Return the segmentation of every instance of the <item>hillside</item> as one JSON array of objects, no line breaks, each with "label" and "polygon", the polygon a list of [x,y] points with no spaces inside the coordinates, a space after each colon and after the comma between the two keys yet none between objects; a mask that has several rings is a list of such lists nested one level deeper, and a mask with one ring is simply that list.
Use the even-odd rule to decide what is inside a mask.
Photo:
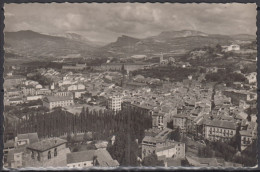
[{"label": "hillside", "polygon": [[28,30],[27,31],[9,32],[5,32],[5,43],[6,59],[13,57],[8,55],[13,54],[25,58],[38,59],[42,57],[47,58],[53,58],[61,56],[65,56],[69,54],[79,54],[82,56],[94,50],[94,46],[90,46],[89,43],[85,43],[82,41],[75,40],[64,37],[53,36],[49,35],[42,34]]},{"label": "hillside", "polygon": [[122,36],[118,38],[116,42],[111,43],[103,47],[96,50],[94,54],[98,54],[101,56],[120,56],[120,57],[133,55],[136,54],[143,54],[147,55],[154,54],[160,52],[176,52],[180,51],[184,52],[184,53],[193,49],[202,47],[207,46],[216,46],[216,44],[225,45],[231,44],[234,40],[234,38],[228,36],[222,35],[211,35],[197,31],[186,30],[182,31],[167,31],[163,32],[158,35],[150,37],[143,39],[139,39],[127,36]]},{"label": "hillside", "polygon": [[166,31],[154,36],[142,39],[135,38],[124,35],[120,36],[117,40],[104,46],[100,43],[90,41],[83,36],[75,33],[67,33],[60,35],[51,35],[43,34],[27,30],[28,31],[10,32],[5,32],[5,46],[6,58],[7,60],[14,59],[18,59],[22,57],[28,60],[44,60],[62,57],[88,57],[101,58],[114,57],[116,58],[127,57],[138,54],[147,55],[151,55],[161,53],[183,54],[195,48],[200,48],[206,46],[216,46],[216,44],[224,45],[228,45],[234,42],[240,43],[245,42],[250,42],[256,39],[254,35],[248,35],[244,34],[227,36],[225,35],[209,34],[193,30],[173,31]]}]

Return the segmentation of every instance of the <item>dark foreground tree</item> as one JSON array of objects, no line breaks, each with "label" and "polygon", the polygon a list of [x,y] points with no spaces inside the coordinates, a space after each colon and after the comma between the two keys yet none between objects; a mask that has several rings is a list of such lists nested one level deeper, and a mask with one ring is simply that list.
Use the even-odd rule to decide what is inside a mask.
[{"label": "dark foreground tree", "polygon": [[142,162],[142,165],[145,166],[149,167],[150,165],[150,167],[153,166],[164,166],[164,162],[162,160],[158,160],[158,158],[156,154],[154,153],[152,153],[152,154],[144,158]]}]

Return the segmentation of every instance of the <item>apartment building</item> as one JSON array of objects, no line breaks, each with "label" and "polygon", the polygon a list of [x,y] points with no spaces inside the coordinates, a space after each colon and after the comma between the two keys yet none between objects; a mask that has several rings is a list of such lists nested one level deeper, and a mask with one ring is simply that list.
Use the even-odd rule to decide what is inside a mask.
[{"label": "apartment building", "polygon": [[235,122],[220,120],[214,119],[212,120],[205,120],[203,124],[203,134],[204,138],[210,141],[224,141],[222,142],[228,141],[233,137],[235,136],[236,132],[236,127]]},{"label": "apartment building", "polygon": [[112,110],[116,112],[121,110],[122,98],[119,96],[113,96],[109,98],[108,101],[108,109]]}]

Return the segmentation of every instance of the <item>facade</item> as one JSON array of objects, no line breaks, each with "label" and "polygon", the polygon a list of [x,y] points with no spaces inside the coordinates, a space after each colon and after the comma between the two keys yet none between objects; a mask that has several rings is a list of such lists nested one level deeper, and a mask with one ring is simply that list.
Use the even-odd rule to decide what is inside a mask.
[{"label": "facade", "polygon": [[36,95],[32,96],[27,96],[26,99],[28,101],[30,101],[42,99],[43,96],[41,95]]},{"label": "facade", "polygon": [[108,109],[112,110],[116,112],[121,110],[122,98],[119,96],[113,96],[109,98],[108,101]]},{"label": "facade", "polygon": [[71,92],[69,91],[55,91],[57,92],[53,92],[52,95],[55,96],[73,96]]},{"label": "facade", "polygon": [[165,114],[160,112],[153,112],[152,115],[152,124],[153,128],[157,128],[162,130],[163,129],[166,127],[166,121],[164,117]]},{"label": "facade", "polygon": [[73,97],[69,96],[48,96],[43,99],[43,106],[49,108],[47,109],[52,109],[56,107],[64,107],[73,105],[74,103]]},{"label": "facade", "polygon": [[35,95],[36,94],[36,90],[33,86],[27,86],[29,87],[24,87],[23,86],[22,91],[25,96],[31,95]]},{"label": "facade", "polygon": [[50,167],[65,166],[66,164],[66,154],[70,152],[68,148],[66,148],[66,142],[68,141],[58,138],[51,138],[34,143],[27,146],[27,151],[29,156],[27,162],[26,166],[35,166]]},{"label": "facade", "polygon": [[257,137],[257,123],[255,122],[251,122],[247,124],[247,126],[246,130],[242,130],[240,131],[241,141],[241,149],[242,151],[246,149],[249,145],[251,145],[253,141],[255,141]]},{"label": "facade", "polygon": [[7,159],[7,166],[10,168],[19,168],[23,167],[23,159],[24,151],[24,147],[20,148],[17,148],[12,150],[8,152]]},{"label": "facade", "polygon": [[26,77],[18,75],[11,75],[13,76],[9,76],[5,77],[5,79],[4,84],[6,88],[17,85],[21,84],[22,82],[26,80]]},{"label": "facade", "polygon": [[142,142],[142,159],[147,156],[152,155],[150,154],[155,153],[158,157],[161,156],[166,156],[164,157],[168,158],[185,159],[185,143],[171,141],[166,139],[166,140],[150,136],[145,136]]},{"label": "facade", "polygon": [[36,91],[36,95],[51,95],[51,90],[42,88],[43,89],[37,89]]},{"label": "facade", "polygon": [[203,135],[206,140],[213,141],[221,141],[225,142],[228,141],[235,136],[236,132],[236,126],[234,122],[220,120],[214,119],[212,120],[205,120],[203,124]]},{"label": "facade", "polygon": [[181,114],[176,114],[178,115],[174,115],[173,118],[173,126],[174,128],[178,128],[178,127],[182,130],[180,131],[186,132],[187,124],[187,115]]}]

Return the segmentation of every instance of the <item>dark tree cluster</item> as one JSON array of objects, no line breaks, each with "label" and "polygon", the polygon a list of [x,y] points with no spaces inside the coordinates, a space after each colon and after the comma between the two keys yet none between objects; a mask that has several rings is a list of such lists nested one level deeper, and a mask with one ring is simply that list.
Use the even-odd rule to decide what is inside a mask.
[{"label": "dark tree cluster", "polygon": [[144,136],[144,130],[150,128],[152,124],[151,117],[144,113],[140,111],[127,110],[121,111],[116,114],[110,111],[91,111],[87,108],[83,108],[81,113],[77,115],[72,114],[57,107],[55,110],[51,112],[27,114],[24,119],[20,119],[17,125],[17,132],[22,133],[37,132],[40,138],[45,137],[61,136],[68,133],[85,132],[89,131],[93,132],[93,139],[97,140],[102,139],[106,139],[110,136],[117,132],[126,130],[126,128],[129,124],[132,130],[129,131],[134,139],[142,140]]},{"label": "dark tree cluster", "polygon": [[244,74],[234,73],[233,73],[229,71],[220,71],[216,73],[210,73],[206,74],[205,79],[210,82],[214,82],[230,84],[234,82],[246,82],[246,78],[242,75]]}]

